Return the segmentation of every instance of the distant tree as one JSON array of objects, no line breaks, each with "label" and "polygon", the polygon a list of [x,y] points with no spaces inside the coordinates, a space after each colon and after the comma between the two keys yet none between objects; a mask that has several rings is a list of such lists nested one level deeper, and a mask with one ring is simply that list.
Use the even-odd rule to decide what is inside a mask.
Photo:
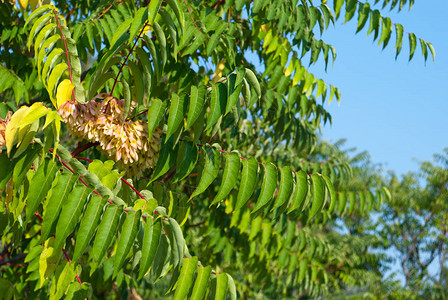
[{"label": "distant tree", "polygon": [[441,155],[434,155],[434,162],[425,162],[421,164],[420,172],[406,174],[400,181],[396,177],[392,178],[389,188],[393,196],[391,202],[384,206],[379,221],[379,232],[387,242],[388,247],[399,253],[398,262],[405,280],[404,288],[412,292],[414,298],[418,298],[423,296],[434,299],[443,299],[448,297],[446,286],[446,276],[448,241],[447,237],[448,219],[448,149]]}]

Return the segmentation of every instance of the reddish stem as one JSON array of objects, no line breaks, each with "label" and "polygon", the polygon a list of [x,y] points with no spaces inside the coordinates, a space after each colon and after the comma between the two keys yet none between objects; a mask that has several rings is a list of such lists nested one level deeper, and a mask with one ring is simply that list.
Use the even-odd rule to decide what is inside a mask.
[{"label": "reddish stem", "polygon": [[138,40],[140,39],[145,28],[148,24],[147,24],[148,22],[146,21],[143,27],[133,45],[126,57],[124,61],[121,65],[116,77],[112,88],[109,94],[111,97],[113,93],[113,92],[117,82],[118,82],[118,78],[121,73],[123,68],[126,64],[129,57],[133,51],[136,45]]}]

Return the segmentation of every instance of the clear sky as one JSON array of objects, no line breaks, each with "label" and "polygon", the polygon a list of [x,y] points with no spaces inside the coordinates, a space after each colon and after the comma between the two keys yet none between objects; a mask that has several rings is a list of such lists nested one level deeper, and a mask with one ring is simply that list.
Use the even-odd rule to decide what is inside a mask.
[{"label": "clear sky", "polygon": [[394,170],[398,175],[419,169],[416,160],[431,160],[434,153],[441,153],[443,148],[448,146],[448,98],[447,94],[448,80],[448,32],[445,15],[448,10],[448,1],[444,0],[424,1],[418,0],[410,12],[406,9],[401,12],[384,10],[381,15],[390,17],[393,23],[401,23],[405,31],[415,33],[417,37],[433,43],[436,51],[436,59],[435,64],[429,57],[425,66],[419,43],[413,61],[408,62],[409,47],[407,34],[403,37],[403,51],[395,61],[395,31],[385,51],[376,43],[372,43],[373,35],[367,38],[368,22],[362,31],[355,35],[357,19],[344,24],[342,15],[335,27],[330,26],[323,34],[323,40],[336,48],[338,55],[333,67],[329,66],[326,74],[322,63],[312,66],[310,70],[318,77],[338,87],[342,95],[340,105],[335,101],[325,106],[333,116],[333,125],[326,125],[322,131],[323,139],[334,141],[346,137],[348,147],[355,147],[360,151],[368,150],[374,163],[383,163],[386,169]]}]

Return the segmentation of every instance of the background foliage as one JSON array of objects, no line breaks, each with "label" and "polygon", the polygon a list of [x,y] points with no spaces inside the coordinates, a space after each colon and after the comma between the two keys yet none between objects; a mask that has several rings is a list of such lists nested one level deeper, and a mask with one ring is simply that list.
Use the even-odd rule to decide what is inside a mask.
[{"label": "background foliage", "polygon": [[[0,287],[7,297],[73,298],[166,297],[179,299],[226,298],[303,298],[335,295],[374,298],[428,295],[443,296],[446,270],[442,266],[438,280],[428,274],[428,266],[438,258],[444,264],[446,249],[446,200],[446,158],[439,157],[444,165],[422,164],[428,184],[424,190],[416,186],[412,175],[402,180],[384,178],[365,153],[354,155],[342,149],[342,144],[330,145],[317,139],[320,127],[332,119],[323,104],[342,97],[338,89],[311,74],[306,67],[323,58],[326,66],[336,59],[336,50],[319,38],[339,18],[354,22],[386,48],[394,37],[397,57],[405,43],[411,61],[419,43],[423,59],[435,55],[432,45],[382,15],[382,9],[412,7],[413,1],[381,1],[381,10],[366,2],[337,0],[329,5],[324,1],[157,1],[73,1],[1,3],[0,78],[1,147],[0,166],[2,253],[0,262],[3,274]],[[402,254],[406,287],[381,277],[387,266],[386,248],[393,247]],[[254,55],[265,68],[260,74],[252,63]]]}]

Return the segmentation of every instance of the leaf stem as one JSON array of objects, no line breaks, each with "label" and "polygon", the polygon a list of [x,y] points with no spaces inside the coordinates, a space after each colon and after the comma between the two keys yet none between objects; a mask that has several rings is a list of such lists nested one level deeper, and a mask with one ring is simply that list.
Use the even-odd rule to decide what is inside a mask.
[{"label": "leaf stem", "polygon": [[138,41],[141,37],[144,30],[148,25],[148,21],[146,21],[138,36],[129,52],[125,58],[124,62],[122,63],[114,81],[114,83],[110,92],[109,95],[112,96],[114,90],[117,82],[118,82],[118,78],[122,72],[124,65],[126,65],[127,61],[128,60],[136,45]]}]

